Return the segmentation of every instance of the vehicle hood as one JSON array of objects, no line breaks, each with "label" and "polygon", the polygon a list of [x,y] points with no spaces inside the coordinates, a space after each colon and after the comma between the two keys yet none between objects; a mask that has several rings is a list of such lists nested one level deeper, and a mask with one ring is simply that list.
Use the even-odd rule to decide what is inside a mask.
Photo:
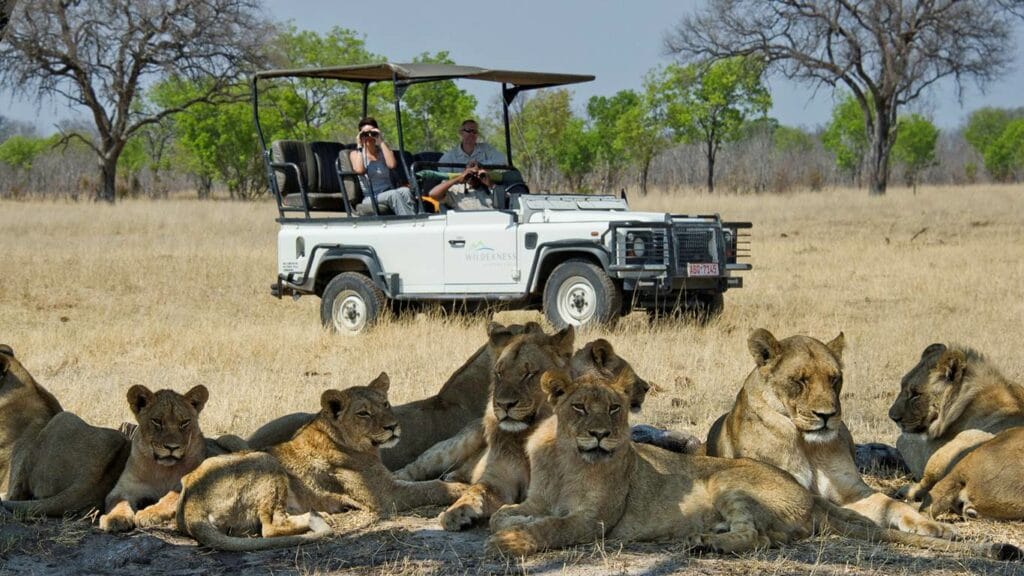
[{"label": "vehicle hood", "polygon": [[533,223],[604,222],[623,221],[666,222],[669,218],[669,214],[658,212],[644,212],[613,210],[542,210],[531,214],[528,222]]}]

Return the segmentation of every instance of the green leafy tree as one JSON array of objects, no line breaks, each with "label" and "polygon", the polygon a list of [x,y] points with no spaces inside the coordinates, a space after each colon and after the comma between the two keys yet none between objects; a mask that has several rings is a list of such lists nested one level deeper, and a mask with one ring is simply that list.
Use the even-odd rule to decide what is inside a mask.
[{"label": "green leafy tree", "polygon": [[[453,80],[412,85],[402,98],[403,141],[406,149],[412,151],[444,151],[455,146],[458,142],[457,131],[463,121],[474,117],[477,104],[476,98],[456,85]],[[454,63],[445,50],[432,55],[425,52],[413,60],[417,63],[429,63],[450,64]],[[394,124],[393,110],[387,115],[382,114],[381,122],[388,127]],[[392,141],[392,145],[397,146],[397,134],[389,135]]]},{"label": "green leafy tree", "polygon": [[55,138],[42,138],[20,135],[15,135],[0,143],[0,162],[20,170],[30,170],[37,156],[53,146],[55,142]]},{"label": "green leafy tree", "polygon": [[825,148],[834,155],[837,167],[842,171],[850,175],[852,181],[859,186],[865,155],[868,149],[869,142],[862,110],[858,102],[852,95],[845,94],[833,109],[831,118],[822,135],[822,142]]},{"label": "green leafy tree", "polygon": [[967,123],[964,129],[964,138],[978,153],[984,156],[988,147],[997,140],[1012,119],[1010,112],[1005,109],[990,107],[983,107],[972,112],[968,117]]},{"label": "green leafy tree", "polygon": [[592,96],[586,105],[592,131],[595,160],[601,167],[601,190],[605,193],[609,192],[613,175],[627,165],[628,161],[623,139],[618,136],[621,125],[621,120],[628,111],[640,105],[640,95],[631,90],[623,90],[610,97],[600,96]]},{"label": "green leafy tree", "polygon": [[528,181],[539,189],[544,189],[550,186],[554,175],[554,170],[558,165],[558,148],[562,141],[563,135],[573,116],[571,108],[571,93],[565,89],[551,89],[534,93],[530,95],[520,94],[515,103],[515,110],[510,119],[516,129],[512,132],[518,137],[517,156],[516,165],[528,175]]},{"label": "green leafy tree", "polygon": [[714,192],[714,173],[717,156],[723,144],[738,140],[743,134],[744,125],[751,119],[764,116],[771,104],[771,97],[762,81],[763,64],[754,59],[734,57],[708,63],[692,64],[687,66],[669,65],[660,74],[659,90],[668,125],[680,141],[701,144],[707,165],[707,191]]},{"label": "green leafy tree", "polygon": [[666,110],[662,103],[661,83],[656,71],[650,71],[645,77],[643,84],[643,91],[635,104],[624,109],[619,116],[616,129],[616,144],[623,152],[630,165],[638,170],[640,195],[646,195],[648,191],[648,180],[651,163],[658,153],[666,148],[670,142],[665,116]]},{"label": "green leafy tree", "polygon": [[1019,118],[1008,123],[1000,135],[986,149],[984,159],[986,170],[996,179],[1000,181],[1008,181],[1020,179],[1022,170],[1024,170],[1024,118]]},{"label": "green leafy tree", "polygon": [[791,127],[783,125],[779,125],[772,133],[772,141],[775,149],[784,153],[810,153],[814,148],[814,137],[803,129],[796,127]]},{"label": "green leafy tree", "polygon": [[892,152],[896,161],[904,165],[908,182],[913,188],[915,195],[917,188],[918,178],[922,170],[935,164],[936,143],[939,135],[939,131],[930,120],[919,114],[914,114],[900,118],[897,124],[897,136]]},{"label": "green leafy tree", "polygon": [[596,132],[588,130],[583,119],[574,116],[567,123],[556,149],[556,161],[559,169],[568,181],[573,191],[578,192],[584,191],[584,179],[593,172],[596,157],[597,143]]}]

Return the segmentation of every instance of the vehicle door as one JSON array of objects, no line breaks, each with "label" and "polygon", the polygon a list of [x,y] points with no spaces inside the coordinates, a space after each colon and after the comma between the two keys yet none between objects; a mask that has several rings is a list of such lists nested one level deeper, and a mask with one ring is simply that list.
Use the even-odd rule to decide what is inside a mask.
[{"label": "vehicle door", "polygon": [[449,210],[447,214],[447,222],[444,234],[444,265],[446,293],[518,292],[517,284],[521,276],[517,265],[516,224],[513,213],[492,210],[470,211]]}]

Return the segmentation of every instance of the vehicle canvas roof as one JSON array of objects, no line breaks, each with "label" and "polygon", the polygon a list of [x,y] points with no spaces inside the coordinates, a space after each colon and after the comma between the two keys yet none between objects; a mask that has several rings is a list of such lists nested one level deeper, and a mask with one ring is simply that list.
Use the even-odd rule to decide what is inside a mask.
[{"label": "vehicle canvas roof", "polygon": [[422,63],[385,63],[304,69],[287,69],[256,72],[256,79],[294,77],[334,79],[363,83],[402,81],[406,83],[415,83],[444,80],[469,79],[496,82],[514,85],[521,89],[536,89],[592,81],[596,77],[591,75],[565,74],[492,69],[479,67],[448,64]]}]

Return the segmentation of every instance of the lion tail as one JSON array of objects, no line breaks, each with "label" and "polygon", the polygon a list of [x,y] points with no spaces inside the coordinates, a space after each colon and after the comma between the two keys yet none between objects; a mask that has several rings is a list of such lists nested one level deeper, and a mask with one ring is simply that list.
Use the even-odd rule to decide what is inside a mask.
[{"label": "lion tail", "polygon": [[856,512],[837,506],[821,496],[815,496],[813,510],[816,532],[820,532],[825,528],[830,529],[846,537],[872,542],[896,543],[918,548],[959,553],[999,560],[1024,560],[1024,551],[1014,545],[1003,543],[973,543],[920,535],[881,527]]},{"label": "lion tail", "polygon": [[222,532],[207,518],[184,516],[188,519],[183,521],[183,515],[179,507],[178,524],[179,530],[190,535],[202,545],[213,549],[238,552],[245,552],[266,550],[299,546],[305,544],[312,543],[331,535],[330,529],[315,530],[304,534],[273,537],[238,537],[228,535]]},{"label": "lion tail", "polygon": [[65,514],[85,511],[91,507],[98,508],[102,506],[103,494],[99,493],[89,482],[81,481],[52,496],[37,500],[6,500],[2,502],[2,507],[8,511],[33,515],[41,515],[51,517],[59,517]]}]

